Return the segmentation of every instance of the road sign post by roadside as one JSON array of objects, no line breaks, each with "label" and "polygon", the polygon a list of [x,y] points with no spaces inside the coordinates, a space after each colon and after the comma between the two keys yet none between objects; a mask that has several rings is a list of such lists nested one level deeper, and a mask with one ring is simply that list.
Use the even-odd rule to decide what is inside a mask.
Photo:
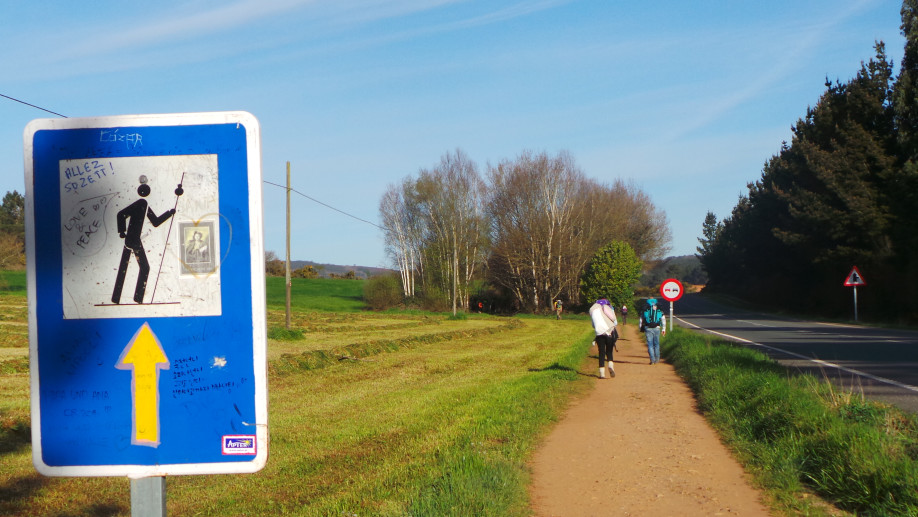
[{"label": "road sign post by roadside", "polygon": [[684,289],[681,281],[674,279],[667,279],[661,284],[660,293],[662,298],[670,302],[669,307],[669,330],[671,331],[673,327],[673,311],[674,302],[678,300],[682,297]]},{"label": "road sign post by roadside", "polygon": [[843,285],[845,286],[853,287],[854,317],[856,323],[858,320],[857,293],[857,286],[867,285],[857,266],[853,266]]},{"label": "road sign post by roadside", "polygon": [[35,120],[25,129],[26,230],[33,462],[40,473],[51,476],[127,476],[133,479],[174,475],[257,472],[265,465],[268,451],[264,269],[260,131],[256,118],[246,112]]}]

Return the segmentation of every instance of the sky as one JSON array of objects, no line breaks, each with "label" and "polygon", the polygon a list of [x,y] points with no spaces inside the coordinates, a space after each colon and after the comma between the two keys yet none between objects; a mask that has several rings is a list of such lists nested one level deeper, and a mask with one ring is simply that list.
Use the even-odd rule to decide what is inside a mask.
[{"label": "sky", "polygon": [[[883,41],[898,74],[904,41],[899,29],[901,0],[654,1],[606,0],[166,0],[139,2],[99,0],[91,2],[6,0],[0,20],[0,93],[68,117],[228,111],[247,111],[258,119],[261,130],[265,249],[285,257],[285,189],[286,163],[290,163],[293,190],[291,258],[330,264],[389,267],[377,208],[385,189],[438,164],[443,154],[460,149],[477,163],[480,173],[525,151],[570,154],[585,175],[609,186],[618,179],[635,183],[667,216],[672,234],[669,256],[695,254],[706,212],[725,218],[765,164],[791,136],[791,128],[824,93],[826,80],[847,82],[874,54],[875,41]],[[31,120],[58,116],[0,96],[0,194],[14,190],[24,194],[23,130]]]}]

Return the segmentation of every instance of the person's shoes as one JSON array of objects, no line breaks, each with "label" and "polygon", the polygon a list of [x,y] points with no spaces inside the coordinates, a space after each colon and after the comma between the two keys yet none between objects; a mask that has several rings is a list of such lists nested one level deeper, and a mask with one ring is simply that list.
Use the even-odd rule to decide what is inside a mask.
[{"label": "person's shoes", "polygon": [[608,369],[610,378],[616,376],[616,374],[613,367],[613,363],[612,361],[608,361]]},{"label": "person's shoes", "polygon": [[599,378],[604,379],[605,377],[605,369],[601,367],[600,369],[599,367]]}]

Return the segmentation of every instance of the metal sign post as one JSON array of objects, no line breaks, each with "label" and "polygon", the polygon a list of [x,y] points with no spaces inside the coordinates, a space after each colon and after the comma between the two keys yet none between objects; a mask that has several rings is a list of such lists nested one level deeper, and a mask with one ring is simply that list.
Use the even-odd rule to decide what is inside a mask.
[{"label": "metal sign post", "polygon": [[672,331],[673,325],[673,324],[674,302],[669,302],[669,331]]},{"label": "metal sign post", "polygon": [[671,331],[673,327],[673,322],[674,302],[681,298],[684,290],[682,283],[676,279],[667,279],[661,284],[660,291],[661,297],[670,302],[669,307],[669,330]]},{"label": "metal sign post", "polygon": [[857,294],[857,288],[855,285],[853,288],[853,297],[854,315],[854,319],[856,323],[858,320],[858,315]]},{"label": "metal sign post", "polygon": [[166,478],[162,476],[132,479],[130,484],[131,496],[131,513],[132,517],[166,517],[167,513],[166,506]]},{"label": "metal sign post", "polygon": [[229,112],[34,120],[25,130],[26,230],[33,462],[40,473],[50,476],[129,476],[143,498],[165,499],[165,475],[176,475],[256,472],[266,464],[268,442],[265,296],[260,131],[257,120],[249,113]]}]

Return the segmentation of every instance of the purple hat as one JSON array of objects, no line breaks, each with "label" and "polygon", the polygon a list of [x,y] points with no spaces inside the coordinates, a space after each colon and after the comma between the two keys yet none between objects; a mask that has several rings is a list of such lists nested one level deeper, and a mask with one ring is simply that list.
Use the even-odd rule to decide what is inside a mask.
[{"label": "purple hat", "polygon": [[610,305],[610,303],[607,299],[603,298],[601,298],[597,300],[596,303],[600,305]]}]

